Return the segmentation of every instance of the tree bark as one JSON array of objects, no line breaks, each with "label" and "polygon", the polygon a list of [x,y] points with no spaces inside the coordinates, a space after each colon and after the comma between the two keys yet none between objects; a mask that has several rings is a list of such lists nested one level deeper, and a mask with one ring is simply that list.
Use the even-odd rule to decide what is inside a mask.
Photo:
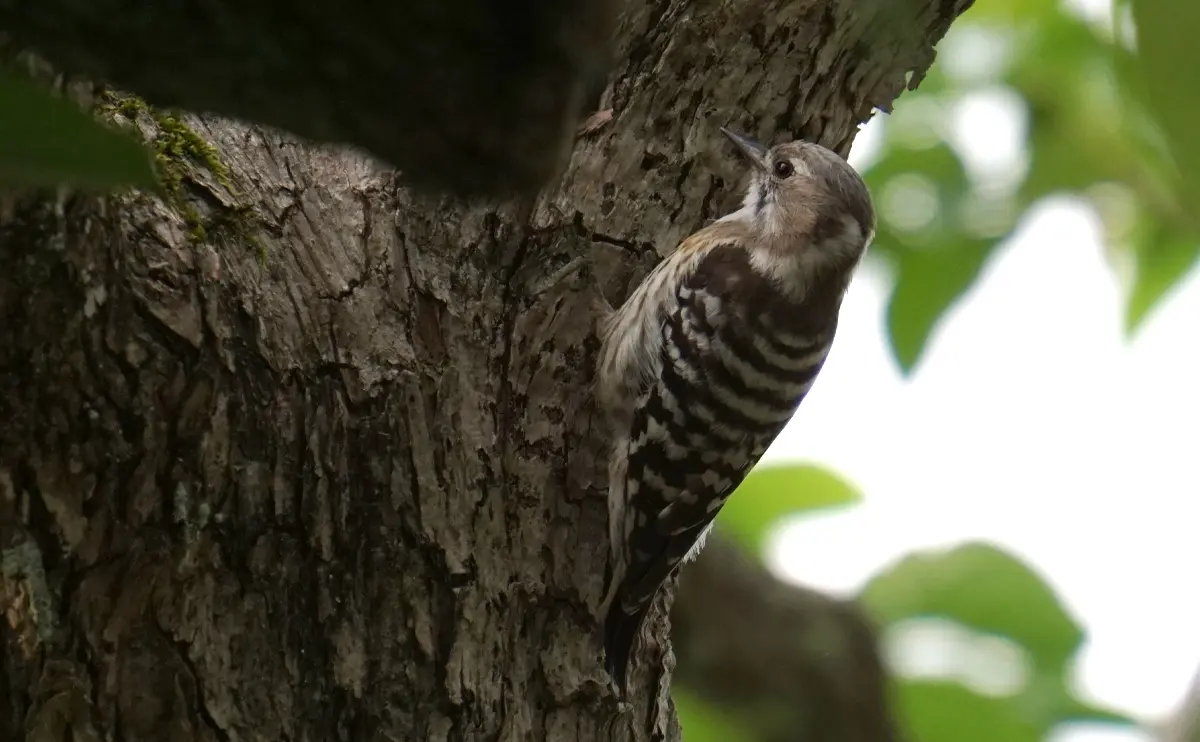
[{"label": "tree bark", "polygon": [[[592,308],[599,293],[615,303],[678,240],[738,201],[738,165],[717,145],[716,126],[735,124],[775,139],[806,136],[846,152],[858,122],[890,102],[932,62],[932,45],[970,0],[915,1],[884,24],[875,5],[664,1],[622,7],[610,94],[614,117],[577,140],[565,175],[534,199],[474,204],[415,192],[372,159],[245,124],[164,113],[120,97],[106,99],[106,115],[143,133],[158,151],[171,196],[58,194],[0,199],[0,442],[0,739],[231,742],[245,740],[679,740],[670,694],[664,593],[650,621],[631,684],[631,708],[618,709],[601,664],[597,612],[605,565],[604,436],[595,421],[589,390],[596,346]],[[321,111],[337,110],[342,87],[328,82],[313,103]]]}]

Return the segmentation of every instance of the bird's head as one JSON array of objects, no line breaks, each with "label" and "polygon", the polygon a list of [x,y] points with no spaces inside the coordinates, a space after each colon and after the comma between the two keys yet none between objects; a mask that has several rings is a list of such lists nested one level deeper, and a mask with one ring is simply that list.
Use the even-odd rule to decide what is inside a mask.
[{"label": "bird's head", "polygon": [[721,132],[733,142],[750,164],[750,180],[742,209],[726,218],[743,220],[749,226],[756,241],[775,252],[791,254],[807,263],[833,263],[851,268],[858,262],[874,234],[875,216],[870,193],[858,173],[838,154],[816,143],[792,141],[769,148],[741,133],[722,127]]}]

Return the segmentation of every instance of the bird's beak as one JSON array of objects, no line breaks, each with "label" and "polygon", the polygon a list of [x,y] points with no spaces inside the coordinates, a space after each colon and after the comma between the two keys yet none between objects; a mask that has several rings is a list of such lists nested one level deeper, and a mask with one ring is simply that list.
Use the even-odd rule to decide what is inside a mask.
[{"label": "bird's beak", "polygon": [[725,127],[721,127],[720,131],[735,144],[742,154],[756,167],[764,172],[769,172],[768,159],[768,149],[757,141],[743,134]]}]

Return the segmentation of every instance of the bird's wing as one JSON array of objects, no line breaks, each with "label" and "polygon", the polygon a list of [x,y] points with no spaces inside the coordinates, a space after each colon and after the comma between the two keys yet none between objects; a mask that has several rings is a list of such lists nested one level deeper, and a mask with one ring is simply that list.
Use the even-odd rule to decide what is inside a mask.
[{"label": "bird's wing", "polygon": [[[613,676],[622,684],[632,646],[655,594],[695,547],[727,499],[786,422],[786,415],[775,425],[748,432],[744,426],[726,427],[732,417],[742,417],[716,397],[708,359],[716,334],[731,318],[720,310],[723,289],[732,284],[727,270],[742,270],[739,260],[728,261],[729,251],[677,283],[664,307],[659,327],[657,372],[644,384],[629,412],[629,426],[616,457],[621,466],[612,471],[619,476],[617,498],[624,508],[618,540],[624,549],[623,573],[606,621],[606,652]],[[713,272],[717,259],[730,263]]]},{"label": "bird's wing", "polygon": [[744,225],[717,221],[701,229],[682,241],[674,252],[661,262],[643,279],[618,310],[604,321],[601,335],[603,346],[598,374],[598,394],[608,408],[630,404],[656,381],[660,367],[664,323],[677,304],[674,288],[694,274],[703,259],[717,249],[738,244],[744,237]]}]

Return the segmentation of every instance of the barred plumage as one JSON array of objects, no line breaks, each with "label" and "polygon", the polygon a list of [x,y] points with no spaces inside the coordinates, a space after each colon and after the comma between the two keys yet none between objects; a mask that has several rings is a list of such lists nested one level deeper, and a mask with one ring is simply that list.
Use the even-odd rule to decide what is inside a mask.
[{"label": "barred plumage", "polygon": [[842,158],[818,145],[795,141],[769,150],[743,136],[723,129],[755,166],[743,208],[691,235],[641,283],[604,327],[597,393],[610,419],[615,440],[608,470],[612,575],[606,602],[605,651],[609,671],[623,694],[630,652],[655,593],[674,570],[697,554],[718,511],[791,417],[818,375],[832,344],[841,300],[853,271],[873,235],[874,215],[866,185]]}]

